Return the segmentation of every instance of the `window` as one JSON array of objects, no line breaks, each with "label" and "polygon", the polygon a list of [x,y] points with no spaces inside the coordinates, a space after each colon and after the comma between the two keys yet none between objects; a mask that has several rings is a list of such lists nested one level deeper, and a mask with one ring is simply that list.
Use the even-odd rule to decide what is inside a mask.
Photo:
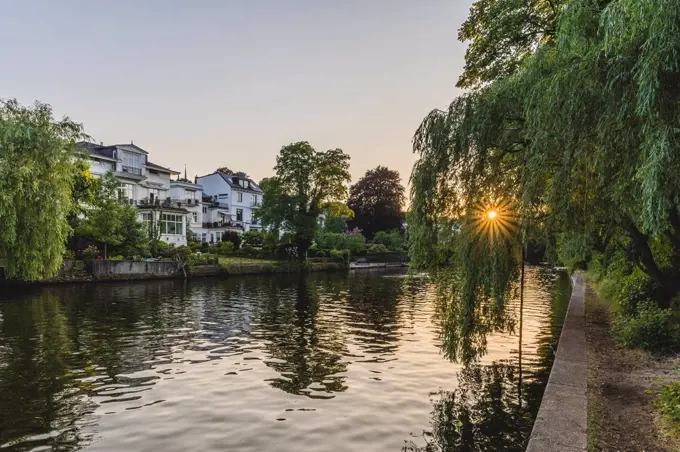
[{"label": "window", "polygon": [[121,183],[119,189],[119,195],[120,199],[126,202],[133,199],[133,185],[128,183]]},{"label": "window", "polygon": [[203,214],[207,214],[207,207],[204,206],[202,209]]},{"label": "window", "polygon": [[184,195],[186,200],[194,200],[195,198],[195,191],[185,190]]},{"label": "window", "polygon": [[149,197],[149,201],[150,203],[154,203],[154,200],[161,199],[159,198],[160,194],[158,189],[150,188],[148,189]]},{"label": "window", "polygon": [[192,212],[193,222],[196,223],[198,222],[198,213],[196,212]]},{"label": "window", "polygon": [[146,225],[148,226],[149,225],[153,222],[153,214],[151,213],[143,213],[142,216],[142,222]]},{"label": "window", "polygon": [[238,192],[237,196],[237,200],[238,202],[242,202],[243,200],[243,194],[242,192]]},{"label": "window", "polygon": [[142,176],[142,170],[143,156],[139,154],[131,153],[127,152],[123,152],[122,158],[123,164],[122,170],[125,172]]},{"label": "window", "polygon": [[253,205],[257,205],[258,201],[258,199],[257,195],[253,194],[255,195],[252,195],[252,201]]},{"label": "window", "polygon": [[177,234],[184,235],[184,219],[182,215],[163,214],[161,222],[161,234]]},{"label": "window", "polygon": [[236,220],[239,221],[243,221],[243,209],[236,209]]}]

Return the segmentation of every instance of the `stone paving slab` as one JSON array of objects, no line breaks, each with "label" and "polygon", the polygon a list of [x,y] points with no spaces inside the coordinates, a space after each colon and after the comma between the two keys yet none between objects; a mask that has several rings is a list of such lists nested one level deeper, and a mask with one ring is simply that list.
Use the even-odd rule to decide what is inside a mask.
[{"label": "stone paving slab", "polygon": [[527,452],[569,452],[586,451],[587,445],[587,363],[585,333],[584,300],[585,293],[583,275],[577,272],[573,277],[572,293],[554,362],[527,448]]}]

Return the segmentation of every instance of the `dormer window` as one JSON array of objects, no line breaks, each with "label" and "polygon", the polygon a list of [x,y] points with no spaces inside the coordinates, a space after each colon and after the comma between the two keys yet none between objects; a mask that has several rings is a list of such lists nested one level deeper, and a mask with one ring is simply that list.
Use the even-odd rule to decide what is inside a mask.
[{"label": "dormer window", "polygon": [[239,179],[239,183],[242,188],[247,188],[248,186],[248,181],[246,180],[241,179],[240,181]]}]

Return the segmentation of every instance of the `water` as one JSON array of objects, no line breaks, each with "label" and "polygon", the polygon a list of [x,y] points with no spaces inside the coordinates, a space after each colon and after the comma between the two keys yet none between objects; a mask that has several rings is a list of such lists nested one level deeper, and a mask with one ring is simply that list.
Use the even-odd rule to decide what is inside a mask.
[{"label": "water", "polygon": [[[443,358],[439,336],[438,304],[426,279],[410,280],[395,272],[367,271],[359,273],[233,277],[227,280],[208,279],[57,286],[4,290],[0,298],[0,450],[185,451],[278,451],[523,450],[547,380],[568,299],[569,286],[566,276],[535,269],[528,269],[522,330],[521,365],[518,331],[489,334],[487,353],[464,367]],[[509,306],[510,314],[519,314],[516,301]]]}]

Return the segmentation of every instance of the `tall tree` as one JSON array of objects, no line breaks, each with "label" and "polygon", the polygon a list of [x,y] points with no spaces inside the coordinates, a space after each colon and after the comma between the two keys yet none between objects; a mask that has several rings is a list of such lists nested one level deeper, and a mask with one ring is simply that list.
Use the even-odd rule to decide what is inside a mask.
[{"label": "tall tree", "polygon": [[76,171],[75,143],[83,137],[82,126],[66,118],[55,120],[50,105],[37,103],[30,107],[22,106],[16,100],[0,101],[0,225],[0,254],[7,260],[6,277],[30,281],[52,276],[58,272],[65,249],[65,241],[70,231],[67,216],[72,210],[71,188]]},{"label": "tall tree", "polygon": [[[486,305],[494,299],[499,312],[517,271],[518,247],[539,234],[556,237],[562,259],[588,261],[594,255],[615,248],[623,251],[630,266],[640,268],[654,284],[654,297],[665,308],[680,289],[680,135],[676,126],[680,111],[680,65],[677,52],[680,33],[680,5],[677,1],[625,0],[573,0],[559,10],[551,39],[539,40],[512,70],[487,73],[471,91],[454,100],[446,111],[434,110],[424,120],[414,136],[414,150],[419,156],[412,175],[412,200],[409,223],[413,264],[433,271],[450,301],[449,314],[455,327],[449,337],[464,341],[465,330],[490,332]],[[502,42],[531,28],[544,2],[526,2],[536,8],[532,14],[512,25],[507,14],[486,15],[486,26],[504,32],[495,41]],[[505,54],[490,53],[489,67],[504,64]],[[473,36],[473,45],[485,45],[486,35]],[[500,7],[514,2],[481,2],[475,3]],[[485,214],[493,209],[496,214],[493,221]]]},{"label": "tall tree", "polygon": [[306,253],[312,243],[318,224],[318,216],[329,203],[343,200],[347,195],[346,183],[350,181],[349,166],[349,156],[339,149],[334,149],[319,153],[307,142],[296,142],[283,147],[277,157],[277,163],[275,167],[276,176],[262,181],[263,197],[263,204],[258,210],[258,217],[262,219],[263,225],[278,229],[283,229],[293,234],[294,242],[298,249],[298,256],[302,259],[306,259]]},{"label": "tall tree", "polygon": [[215,171],[218,172],[227,174],[231,174],[243,177],[244,178],[249,178],[249,177],[246,172],[240,171],[235,171],[231,170],[228,166],[224,166],[216,169]]},{"label": "tall tree", "polygon": [[347,206],[354,211],[354,217],[349,223],[350,229],[358,227],[368,239],[372,238],[376,232],[401,229],[403,217],[402,211],[405,199],[405,189],[401,183],[399,173],[384,166],[379,166],[366,172],[360,180],[350,188],[350,194]]},{"label": "tall tree", "polygon": [[119,189],[120,183],[112,172],[107,172],[99,181],[95,193],[94,202],[87,212],[87,218],[76,231],[78,235],[91,237],[104,245],[104,258],[108,258],[108,247],[119,245],[123,242],[125,235],[122,229],[123,220],[126,205],[122,203],[119,197]]}]

